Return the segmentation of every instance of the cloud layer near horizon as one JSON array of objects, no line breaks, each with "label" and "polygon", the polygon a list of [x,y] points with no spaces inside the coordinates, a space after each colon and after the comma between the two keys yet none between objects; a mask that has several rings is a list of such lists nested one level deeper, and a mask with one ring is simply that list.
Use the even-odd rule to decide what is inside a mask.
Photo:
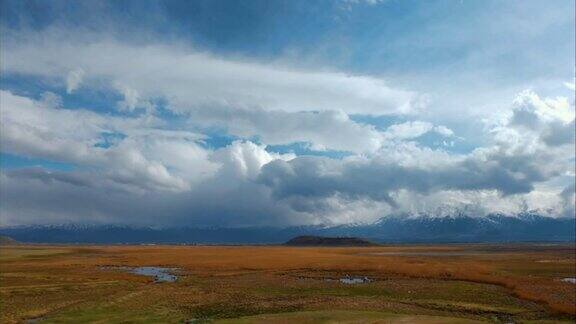
[{"label": "cloud layer near horizon", "polygon": [[[453,154],[420,146],[404,137],[392,136],[370,155],[352,155],[339,159],[268,152],[265,145],[240,140],[215,150],[205,147],[202,134],[179,130],[166,130],[164,121],[152,116],[111,117],[80,109],[72,110],[2,91],[1,145],[5,152],[71,163],[79,167],[73,171],[50,171],[39,167],[2,171],[3,218],[6,223],[62,222],[67,221],[160,224],[182,223],[236,226],[251,225],[284,225],[324,223],[371,222],[386,214],[402,212],[433,213],[444,208],[473,208],[478,213],[519,211],[527,205],[554,215],[568,215],[573,209],[573,187],[559,188],[557,192],[538,188],[544,182],[570,176],[574,141],[574,117],[565,113],[574,107],[564,105],[563,101],[543,100],[530,91],[520,94],[507,117],[491,128],[494,139],[492,146],[479,148],[467,154]],[[101,146],[106,134],[122,134],[122,137]]]}]

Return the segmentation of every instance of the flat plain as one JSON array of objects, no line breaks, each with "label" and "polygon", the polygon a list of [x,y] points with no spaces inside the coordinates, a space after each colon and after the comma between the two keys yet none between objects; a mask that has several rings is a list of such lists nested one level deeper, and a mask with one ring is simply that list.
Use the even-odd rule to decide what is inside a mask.
[{"label": "flat plain", "polygon": [[[568,280],[576,277],[576,258],[574,245],[539,244],[493,245],[418,245],[336,248],[265,246],[71,246],[18,245],[0,247],[0,323],[34,322],[47,323],[159,323],[207,322],[224,323],[467,323],[490,322],[539,323],[573,323],[576,318],[576,285]],[[154,278],[130,273],[122,268],[152,266],[171,268],[178,279],[174,282],[155,283]],[[341,278],[368,278],[365,282],[350,284],[342,282]]]}]

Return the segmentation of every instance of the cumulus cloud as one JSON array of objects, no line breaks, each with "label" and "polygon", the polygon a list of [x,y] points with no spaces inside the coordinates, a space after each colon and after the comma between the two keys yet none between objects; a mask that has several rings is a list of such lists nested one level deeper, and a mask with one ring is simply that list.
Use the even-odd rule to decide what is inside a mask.
[{"label": "cumulus cloud", "polygon": [[296,157],[292,154],[281,154],[271,153],[265,150],[265,146],[255,144],[248,141],[245,142],[237,141],[226,147],[216,150],[212,156],[211,159],[222,166],[219,171],[219,175],[225,181],[231,181],[235,179],[246,180],[254,180],[259,174],[262,167],[274,160],[290,160]]},{"label": "cumulus cloud", "polygon": [[[429,193],[440,190],[495,190],[507,195],[532,192],[535,182],[547,180],[560,173],[559,171],[547,170],[534,161],[531,155],[508,156],[500,150],[479,151],[465,158],[453,158],[443,159],[434,165],[399,163],[387,157],[391,154],[410,154],[401,150],[400,152],[383,152],[369,159],[345,159],[341,161],[335,161],[324,158],[306,157],[294,159],[288,162],[274,161],[264,167],[260,181],[273,189],[273,193],[280,199],[293,196],[316,197],[324,198],[339,194],[351,197],[366,197],[375,200],[383,200],[395,205],[390,194],[400,190],[406,190],[422,193]],[[417,158],[432,157],[413,150],[412,154],[418,154]]]},{"label": "cumulus cloud", "polygon": [[[272,199],[267,188],[250,180],[258,176],[262,165],[274,159],[291,159],[292,155],[273,154],[266,151],[263,146],[248,142],[235,142],[229,146],[212,152],[208,158],[215,168],[213,174],[202,182],[183,190],[165,190],[157,185],[148,187],[144,190],[132,190],[133,181],[137,180],[145,183],[150,180],[142,178],[130,178],[127,182],[119,181],[118,175],[91,169],[68,172],[50,171],[38,168],[7,171],[0,174],[0,192],[2,196],[2,224],[38,224],[60,222],[166,225],[207,225],[230,226],[263,225],[290,225],[308,223],[315,219],[311,215],[295,212],[285,204]],[[206,170],[206,166],[193,165],[187,164],[189,171]],[[173,161],[176,156],[171,156],[166,158]]]},{"label": "cumulus cloud", "polygon": [[[161,126],[161,122],[153,118],[146,117],[134,118],[111,117],[84,110],[71,110],[47,106],[43,103],[5,91],[0,91],[0,103],[2,110],[0,117],[1,134],[0,143],[4,152],[100,168],[120,182],[144,188],[161,188],[173,190],[185,190],[193,180],[201,179],[201,175],[210,173],[211,169],[205,153],[196,141],[202,136],[184,131],[165,131],[156,128]],[[100,145],[105,134],[119,134],[127,138],[107,148]],[[184,165],[183,169],[175,168]]]},{"label": "cumulus cloud", "polygon": [[[6,152],[67,162],[78,165],[75,171],[51,171],[39,168],[2,171],[2,220],[10,224],[67,221],[166,225],[182,224],[231,226],[360,223],[371,222],[391,213],[430,213],[434,215],[448,214],[458,210],[480,215],[490,212],[516,212],[534,208],[553,216],[569,215],[573,209],[573,148],[572,144],[551,143],[545,132],[557,123],[574,128],[574,121],[567,122],[553,113],[554,118],[538,115],[539,106],[526,101],[521,105],[513,104],[509,115],[491,129],[495,143],[466,154],[456,154],[424,147],[410,140],[413,136],[399,135],[434,130],[436,126],[416,122],[392,128],[403,141],[385,142],[374,153],[353,155],[342,159],[274,153],[266,150],[266,146],[238,140],[227,146],[213,150],[202,147],[203,136],[192,132],[166,129],[164,123],[147,115],[136,117],[111,117],[80,109],[72,110],[2,91],[1,96],[2,150]],[[537,120],[518,118],[518,114],[532,113]],[[544,184],[561,179],[564,185],[551,187]]]},{"label": "cumulus cloud", "polygon": [[[295,204],[299,208],[306,206],[313,208],[319,205],[302,202],[344,197],[349,200],[362,199],[385,202],[394,209],[406,210],[410,204],[399,198],[403,195],[436,196],[440,192],[449,193],[451,197],[481,196],[489,192],[493,201],[507,202],[508,209],[499,204],[501,210],[519,210],[528,198],[532,207],[542,208],[554,205],[557,214],[565,214],[570,207],[561,207],[560,199],[562,189],[557,189],[551,194],[544,195],[539,184],[558,178],[574,169],[574,107],[566,106],[566,98],[543,99],[532,92],[526,91],[520,94],[513,104],[509,115],[491,129],[494,139],[494,145],[479,148],[466,155],[455,155],[420,147],[413,143],[406,143],[384,146],[376,153],[368,157],[353,156],[339,161],[315,157],[299,157],[290,161],[274,161],[264,166],[259,181],[269,187],[276,198]],[[412,139],[434,129],[433,124],[422,122],[408,122],[388,127],[385,134],[392,138]],[[495,211],[485,204],[481,204],[483,211]],[[554,203],[538,205],[540,200]],[[447,136],[453,133],[442,130]],[[573,174],[567,181],[574,181]],[[466,205],[461,201],[458,205]],[[444,203],[450,204],[445,198]]]},{"label": "cumulus cloud", "polygon": [[532,91],[523,91],[514,101],[511,113],[493,129],[497,139],[504,143],[507,143],[511,145],[535,147],[540,145],[557,146],[568,144],[573,144],[576,136],[574,132],[575,110],[574,104],[570,105],[567,97],[561,97],[552,99],[548,98],[542,98]]},{"label": "cumulus cloud", "polygon": [[529,89],[519,94],[514,101],[514,106],[513,110],[515,117],[520,113],[530,114],[537,118],[543,122],[548,122],[559,121],[565,123],[569,123],[574,120],[575,116],[574,105],[571,106],[567,97],[547,98],[542,98]]}]

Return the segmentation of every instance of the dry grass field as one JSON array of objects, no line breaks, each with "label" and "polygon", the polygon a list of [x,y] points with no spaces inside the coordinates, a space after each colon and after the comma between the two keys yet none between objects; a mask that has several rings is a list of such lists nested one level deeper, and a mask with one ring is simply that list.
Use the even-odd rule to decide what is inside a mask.
[{"label": "dry grass field", "polygon": [[[393,246],[354,248],[321,248],[193,246],[37,246],[0,246],[0,323],[32,322],[51,323],[209,322],[222,323],[318,323],[331,322],[364,323],[463,323],[490,322],[541,323],[572,322],[576,319],[576,285],[560,279],[576,277],[575,246],[561,245],[485,245]],[[173,268],[178,276],[177,282],[155,283],[152,278],[110,268],[117,266],[157,266]],[[370,283],[344,284],[338,280],[346,275],[371,278]]]}]

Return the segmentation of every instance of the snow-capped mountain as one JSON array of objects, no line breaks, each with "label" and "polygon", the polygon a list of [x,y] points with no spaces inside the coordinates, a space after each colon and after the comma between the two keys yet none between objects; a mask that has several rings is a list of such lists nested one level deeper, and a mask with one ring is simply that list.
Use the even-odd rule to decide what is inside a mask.
[{"label": "snow-capped mountain", "polygon": [[265,227],[225,228],[205,228],[183,227],[159,228],[101,225],[78,225],[74,224],[39,226],[0,227],[0,235],[6,235],[23,242],[46,243],[71,243],[130,244],[144,243],[229,244],[269,244],[282,243],[298,235],[341,236],[362,237],[381,243],[436,242],[515,242],[538,241],[542,242],[565,241],[576,241],[576,218],[553,218],[530,212],[515,215],[489,214],[482,217],[472,216],[459,212],[441,217],[420,214],[416,215],[401,214],[387,216],[370,225],[304,226],[281,228]]}]

